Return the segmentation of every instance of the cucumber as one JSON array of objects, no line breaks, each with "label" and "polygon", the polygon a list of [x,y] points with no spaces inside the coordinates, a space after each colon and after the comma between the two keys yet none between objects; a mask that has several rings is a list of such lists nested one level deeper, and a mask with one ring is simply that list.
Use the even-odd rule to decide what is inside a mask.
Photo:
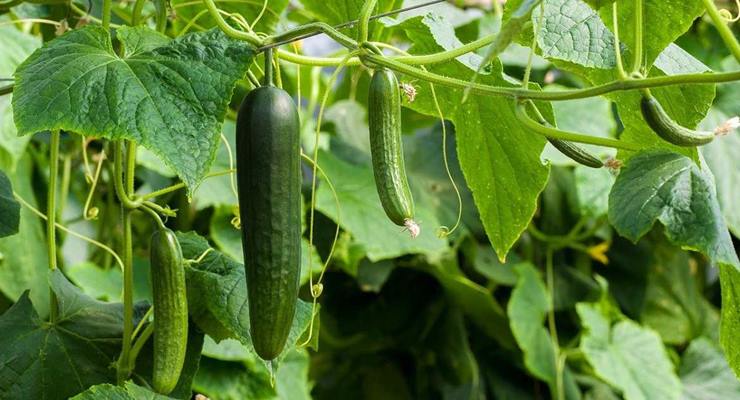
[{"label": "cucumber", "polygon": [[518,121],[527,128],[541,135],[545,136],[550,143],[563,154],[582,165],[594,168],[600,168],[604,166],[603,162],[580,147],[569,141],[552,137],[555,135],[560,135],[567,133],[551,126],[547,120],[538,113],[538,121],[536,121],[529,116],[526,111],[526,106],[523,102],[517,104],[515,108],[515,115]]},{"label": "cucumber", "polygon": [[377,192],[384,210],[389,219],[397,225],[406,227],[414,238],[419,234],[419,227],[414,220],[414,201],[408,183],[404,163],[401,132],[401,95],[398,81],[394,73],[387,69],[378,69],[374,73],[369,86],[368,107],[369,137],[370,138],[372,163]]},{"label": "cucumber", "polygon": [[645,121],[656,134],[666,141],[675,145],[682,146],[697,146],[709,143],[715,138],[716,134],[713,132],[691,130],[680,125],[670,118],[661,105],[652,95],[647,94],[643,94],[640,105],[643,117]]},{"label": "cucumber", "polygon": [[243,251],[247,278],[251,339],[257,354],[266,361],[277,357],[284,348],[295,314],[300,279],[301,201],[300,128],[297,108],[291,96],[283,90],[272,86],[263,86],[253,90],[245,97],[238,112],[236,128],[237,175]]},{"label": "cucumber", "polygon": [[155,391],[162,394],[168,394],[174,389],[179,379],[186,355],[188,332],[188,313],[186,291],[185,274],[182,251],[174,232],[166,228],[155,230],[151,238],[150,257],[150,268],[152,288],[154,323],[154,338],[152,384]]},{"label": "cucumber", "polygon": [[569,141],[551,138],[547,138],[552,145],[564,155],[582,165],[593,168],[600,168],[604,166],[604,163],[599,159],[573,143]]}]

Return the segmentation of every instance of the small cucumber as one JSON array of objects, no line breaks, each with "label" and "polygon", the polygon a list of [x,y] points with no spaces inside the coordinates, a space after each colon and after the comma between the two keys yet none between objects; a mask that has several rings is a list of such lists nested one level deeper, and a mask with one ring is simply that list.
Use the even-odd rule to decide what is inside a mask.
[{"label": "small cucumber", "polygon": [[554,138],[553,135],[561,135],[568,132],[561,131],[551,126],[547,120],[540,116],[537,122],[527,114],[525,103],[516,104],[515,113],[517,120],[527,128],[541,135],[545,136],[550,143],[563,154],[582,165],[594,168],[600,168],[604,166],[603,162],[580,147],[569,141],[561,139]]},{"label": "small cucumber", "polygon": [[709,143],[717,136],[714,132],[698,131],[692,130],[682,126],[675,122],[665,111],[659,102],[651,95],[643,94],[641,101],[641,109],[643,117],[646,122],[654,132],[664,140],[675,145],[682,146],[697,146]]},{"label": "small cucumber", "polygon": [[387,69],[379,69],[374,72],[369,88],[368,105],[368,116],[372,163],[376,186],[384,211],[391,221],[397,225],[406,227],[414,238],[419,234],[419,227],[414,220],[414,203],[407,179],[404,162],[401,133],[401,95],[398,81],[394,73]]},{"label": "small cucumber", "polygon": [[600,160],[580,147],[571,142],[564,140],[548,138],[548,141],[558,150],[564,155],[582,165],[593,168],[600,168],[604,166],[604,163]]},{"label": "small cucumber", "polygon": [[182,250],[174,232],[166,228],[154,231],[151,239],[150,256],[150,268],[152,289],[154,322],[154,347],[152,384],[155,391],[162,394],[168,394],[174,389],[179,379],[184,362],[187,348],[188,328],[188,314],[185,277]]},{"label": "small cucumber", "polygon": [[271,360],[277,357],[285,346],[295,313],[298,296],[301,261],[301,201],[300,127],[297,108],[291,96],[283,90],[272,86],[263,86],[253,90],[246,96],[239,109],[236,126],[237,175],[242,232],[242,241],[247,280],[251,340],[257,353],[264,360]]}]

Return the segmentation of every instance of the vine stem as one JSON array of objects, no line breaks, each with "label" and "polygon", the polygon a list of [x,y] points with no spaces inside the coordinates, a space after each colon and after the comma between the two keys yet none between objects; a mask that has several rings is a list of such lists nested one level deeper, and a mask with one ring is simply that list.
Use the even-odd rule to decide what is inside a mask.
[{"label": "vine stem", "polygon": [[112,4],[112,0],[103,0],[103,5],[101,19],[102,17],[101,23],[103,28],[107,31],[110,29],[111,13]]},{"label": "vine stem", "polygon": [[639,72],[642,65],[643,49],[643,0],[634,0],[635,11],[634,22],[634,48],[632,72],[633,74]]},{"label": "vine stem", "polygon": [[739,64],[740,62],[740,45],[725,20],[721,16],[713,1],[714,0],[702,0],[709,16],[713,22],[720,36]]},{"label": "vine stem", "polygon": [[[57,269],[56,232],[55,226],[56,216],[56,186],[58,172],[60,132],[58,129],[51,132],[50,149],[50,153],[49,182],[47,194],[47,213],[48,217],[47,226],[47,247],[49,262],[49,267],[52,271]],[[58,306],[55,294],[50,287],[50,322],[55,323],[58,318]]]},{"label": "vine stem", "polygon": [[[179,190],[186,187],[185,183],[181,182],[143,195],[140,198],[144,200],[148,200],[166,194]],[[232,174],[235,172],[235,169],[229,169],[227,170],[219,171],[212,173],[207,174],[204,178],[209,178]]]},{"label": "vine stem", "polygon": [[120,386],[130,375],[131,368],[130,355],[133,328],[133,258],[132,223],[131,215],[134,209],[125,206],[124,201],[129,195],[133,193],[135,164],[136,158],[135,154],[136,144],[130,140],[128,146],[126,172],[124,185],[121,169],[123,154],[121,141],[116,143],[116,153],[114,181],[117,188],[123,188],[123,191],[117,190],[122,206],[122,215],[123,235],[122,239],[123,269],[123,310],[124,314],[123,327],[122,349],[118,363],[117,379]]},{"label": "vine stem", "polygon": [[[555,317],[554,304],[554,284],[553,261],[553,250],[549,245],[546,252],[546,275],[548,295],[548,309],[547,313],[548,327],[553,347],[554,362],[557,367],[560,353],[560,349]],[[564,394],[561,375],[562,375],[562,371],[556,367],[556,371],[555,390],[552,397],[558,400],[564,400]]]},{"label": "vine stem", "polygon": [[471,92],[483,95],[505,96],[514,98],[525,99],[555,101],[570,100],[598,96],[612,92],[654,87],[670,86],[680,84],[718,83],[740,80],[740,71],[717,73],[700,73],[653,77],[641,79],[618,80],[599,85],[581,89],[553,91],[540,91],[511,87],[504,87],[490,86],[476,83],[471,84],[467,81],[427,72],[415,67],[407,65],[392,58],[367,54],[366,58],[374,63],[425,81],[457,89],[465,89],[470,86]]},{"label": "vine stem", "polygon": [[146,0],[136,0],[132,11],[131,22],[133,26],[135,26],[139,24],[141,20],[141,16]]},{"label": "vine stem", "polygon": [[369,23],[371,14],[377,4],[377,0],[365,0],[360,12],[360,17],[358,23],[358,42],[362,43],[367,41],[369,36]]},{"label": "vine stem", "polygon": [[621,45],[619,37],[618,18],[618,8],[616,0],[613,4],[612,14],[612,18],[614,39],[614,50],[615,56],[618,75],[619,79],[623,80],[627,78],[627,75],[624,68],[621,52]]}]

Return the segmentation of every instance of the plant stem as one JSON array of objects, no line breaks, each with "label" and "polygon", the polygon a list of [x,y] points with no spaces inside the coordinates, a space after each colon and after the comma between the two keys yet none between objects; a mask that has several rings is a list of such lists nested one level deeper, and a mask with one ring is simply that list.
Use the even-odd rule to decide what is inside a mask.
[{"label": "plant stem", "polygon": [[142,203],[142,199],[138,199],[137,201],[133,201],[128,195],[129,191],[124,186],[123,180],[119,178],[123,176],[123,169],[124,157],[123,144],[119,142],[114,142],[114,174],[116,179],[114,179],[114,185],[117,196],[125,209],[134,209],[139,207]]},{"label": "plant stem", "polygon": [[721,16],[713,1],[714,0],[702,0],[707,12],[714,24],[720,36],[738,63],[740,63],[740,45],[725,20]]},{"label": "plant stem", "polygon": [[141,20],[141,14],[144,6],[146,2],[146,0],[136,0],[132,11],[131,22],[133,26],[135,26],[139,24]]},{"label": "plant stem", "polygon": [[634,73],[638,73],[642,65],[643,49],[643,4],[642,0],[634,0],[635,11],[634,22],[634,48],[632,72]]},{"label": "plant stem", "polygon": [[621,45],[619,37],[618,20],[618,13],[617,0],[613,4],[613,21],[614,47],[615,56],[617,68],[619,79],[623,80],[627,78],[627,75],[624,69],[621,53]]},{"label": "plant stem", "polygon": [[[557,367],[559,358],[560,351],[558,335],[556,325],[554,306],[554,284],[553,261],[553,249],[548,246],[546,253],[546,273],[548,297],[548,309],[547,313],[548,327],[553,347],[554,363]],[[552,397],[559,400],[563,400],[564,398],[561,375],[562,371],[556,368],[556,376],[555,389]]]},{"label": "plant stem", "polygon": [[[134,209],[123,206],[122,214],[123,235],[122,239],[123,269],[123,305],[124,311],[122,349],[118,364],[118,385],[122,384],[128,377],[131,371],[130,354],[133,326],[133,249],[131,215]],[[125,180],[125,191],[118,191],[122,205],[124,201],[119,194],[124,193],[126,199],[133,192],[135,164],[136,158],[135,154],[136,144],[131,140],[128,145],[126,173]],[[120,173],[123,154],[121,150],[123,143],[117,142],[117,147],[115,165],[117,166],[114,178],[117,189],[124,186],[123,177]]]},{"label": "plant stem", "polygon": [[700,73],[653,77],[641,79],[619,80],[587,88],[546,92],[519,88],[493,86],[478,84],[471,84],[467,81],[443,76],[425,71],[399,62],[395,59],[387,57],[380,57],[373,55],[366,55],[366,58],[374,63],[422,80],[449,87],[463,89],[470,87],[471,92],[483,95],[494,95],[525,99],[554,101],[569,100],[598,96],[612,92],[619,91],[684,84],[716,83],[740,80],[740,71],[717,73]]},{"label": "plant stem", "polygon": [[[50,171],[47,195],[47,213],[48,217],[47,228],[47,247],[50,270],[55,270],[57,266],[56,231],[55,227],[56,213],[56,184],[58,172],[60,132],[58,129],[51,132],[49,164],[49,171]],[[58,306],[54,292],[50,289],[50,322],[55,323],[58,318]]]},{"label": "plant stem", "polygon": [[358,43],[362,43],[367,41],[369,36],[369,23],[371,14],[377,4],[377,0],[365,0],[365,1],[361,9],[358,24]]},{"label": "plant stem", "polygon": [[111,13],[112,4],[112,0],[103,0],[103,4],[102,13],[101,17],[102,19],[101,23],[103,28],[107,31],[110,29]]},{"label": "plant stem", "polygon": [[[144,200],[148,200],[165,194],[173,192],[180,189],[185,188],[186,185],[182,182],[178,183],[162,189],[142,195],[140,198]],[[221,176],[230,174],[235,172],[235,169],[228,169],[230,170],[225,170],[207,174],[205,177],[206,178]]]}]

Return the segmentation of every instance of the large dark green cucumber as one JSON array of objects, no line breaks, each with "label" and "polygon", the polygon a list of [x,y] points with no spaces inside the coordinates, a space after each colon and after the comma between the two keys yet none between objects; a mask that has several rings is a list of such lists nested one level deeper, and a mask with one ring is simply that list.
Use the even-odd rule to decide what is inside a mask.
[{"label": "large dark green cucumber", "polygon": [[175,387],[179,379],[185,358],[187,346],[188,328],[188,313],[186,291],[185,274],[182,251],[174,232],[166,228],[160,228],[154,232],[151,239],[150,258],[150,267],[154,313],[154,348],[152,382],[154,390],[163,394],[170,393]]},{"label": "large dark green cucumber", "polygon": [[384,211],[391,221],[400,226],[406,226],[414,237],[419,234],[419,227],[414,221],[414,203],[407,179],[403,157],[401,121],[401,95],[398,81],[394,73],[387,69],[379,69],[374,72],[369,88],[368,107],[369,135],[371,147],[372,162],[376,186]]},{"label": "large dark green cucumber", "polygon": [[714,132],[698,131],[689,129],[680,125],[670,118],[661,105],[653,96],[644,94],[641,100],[641,110],[644,119],[653,131],[666,141],[675,145],[682,146],[697,146],[709,143],[717,136]]},{"label": "large dark green cucumber", "polygon": [[238,113],[236,129],[237,165],[238,185],[244,259],[247,277],[251,338],[257,354],[265,360],[271,360],[278,356],[284,348],[294,317],[298,295],[300,271],[301,205],[300,128],[297,108],[289,94],[283,90],[272,86],[262,86],[251,91],[244,100]]}]

